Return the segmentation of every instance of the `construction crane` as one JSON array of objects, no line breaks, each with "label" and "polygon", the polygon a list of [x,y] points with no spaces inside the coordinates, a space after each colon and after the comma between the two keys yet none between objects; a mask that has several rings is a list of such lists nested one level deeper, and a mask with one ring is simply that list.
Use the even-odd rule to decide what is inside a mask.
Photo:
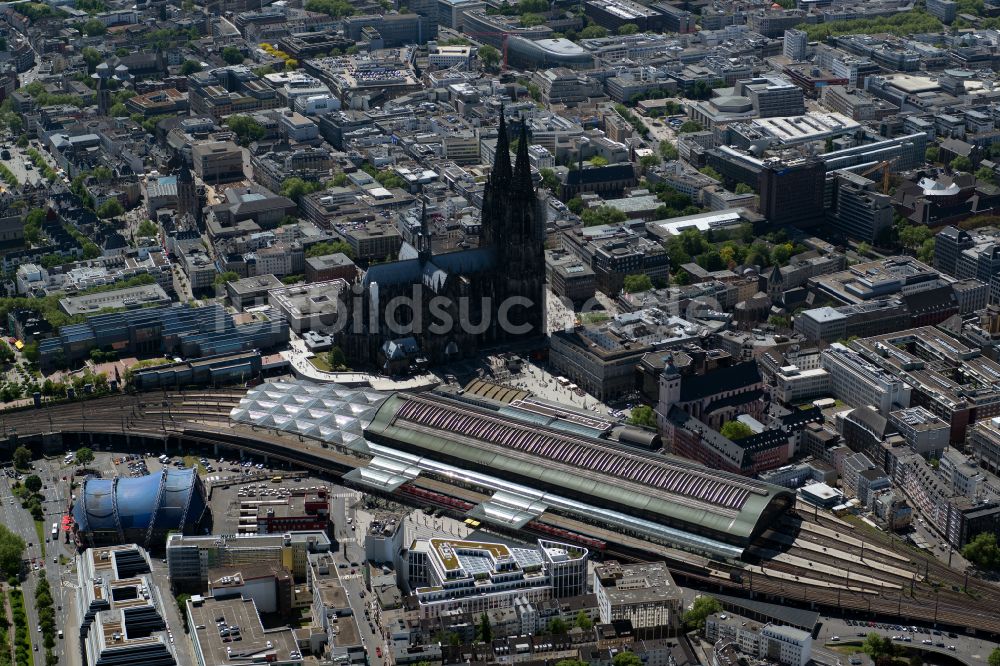
[{"label": "construction crane", "polygon": [[502,37],[502,71],[506,71],[508,66],[508,38],[511,33],[505,31],[501,32],[471,32],[463,33],[471,37],[482,37],[480,36],[495,37],[499,36]]},{"label": "construction crane", "polygon": [[887,195],[889,193],[890,185],[890,179],[891,173],[890,169],[891,165],[895,160],[882,161],[867,169],[859,174],[861,177],[866,177],[882,169],[882,193]]}]

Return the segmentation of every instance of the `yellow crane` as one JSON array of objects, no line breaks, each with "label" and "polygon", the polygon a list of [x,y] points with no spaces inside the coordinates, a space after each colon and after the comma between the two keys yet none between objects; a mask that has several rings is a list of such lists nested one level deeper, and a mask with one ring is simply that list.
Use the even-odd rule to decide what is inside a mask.
[{"label": "yellow crane", "polygon": [[890,166],[894,160],[886,160],[878,163],[858,175],[866,177],[881,169],[882,171],[882,190],[883,194],[888,194],[890,187]]}]

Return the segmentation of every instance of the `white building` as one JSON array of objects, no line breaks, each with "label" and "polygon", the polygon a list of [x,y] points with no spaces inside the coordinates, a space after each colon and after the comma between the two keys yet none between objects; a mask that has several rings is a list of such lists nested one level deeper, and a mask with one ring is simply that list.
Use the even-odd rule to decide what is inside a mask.
[{"label": "white building", "polygon": [[467,67],[471,59],[472,47],[457,45],[455,46],[440,46],[434,47],[429,50],[428,59],[429,64],[436,67],[448,68],[458,65]]},{"label": "white building", "polygon": [[661,637],[674,635],[680,625],[680,617],[683,610],[682,590],[674,582],[664,562],[653,562],[623,565],[613,560],[595,567],[593,579],[594,592],[597,599],[601,622],[606,624],[618,620],[630,620],[639,637]]},{"label": "white building", "polygon": [[949,445],[950,435],[950,425],[922,406],[918,406],[891,412],[887,418],[895,427],[914,451],[926,457],[940,458],[943,451]]},{"label": "white building", "polygon": [[794,403],[826,395],[830,390],[830,375],[824,368],[802,369],[795,365],[780,367],[775,375],[776,390],[774,395],[781,401],[787,403]]},{"label": "white building", "polygon": [[776,661],[785,666],[804,666],[810,661],[812,640],[811,634],[803,630],[787,626],[768,624],[762,628],[760,634],[761,638],[758,656],[769,660]]},{"label": "white building", "polygon": [[706,617],[705,638],[714,643],[734,643],[742,654],[786,666],[805,666],[811,658],[812,637],[809,632],[789,626],[770,624],[763,625],[732,614],[718,613]]},{"label": "white building", "polygon": [[522,598],[530,602],[580,595],[586,591],[588,550],[581,547],[539,539],[537,548],[513,548],[496,543],[433,538],[416,540],[408,552],[408,566],[404,572],[405,583],[417,597],[421,617],[433,618],[454,610],[476,613],[496,608],[513,608],[515,599]]},{"label": "white building", "polygon": [[871,406],[885,416],[895,409],[909,407],[911,388],[908,384],[884,370],[865,360],[860,354],[839,343],[834,343],[822,353],[821,365],[830,375],[830,389],[835,397],[854,407]]}]

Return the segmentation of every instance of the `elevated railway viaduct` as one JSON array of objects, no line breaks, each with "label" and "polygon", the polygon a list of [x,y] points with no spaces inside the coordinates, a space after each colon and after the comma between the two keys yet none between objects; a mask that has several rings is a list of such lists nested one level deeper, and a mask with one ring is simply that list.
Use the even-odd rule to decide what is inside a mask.
[{"label": "elevated railway viaduct", "polygon": [[[624,560],[664,558],[679,581],[696,588],[845,614],[860,619],[882,619],[970,631],[1000,639],[1000,586],[957,572],[897,539],[844,522],[829,514],[799,507],[761,533],[740,562],[714,559],[628,536],[606,527],[547,511],[520,531],[522,535],[574,538],[606,557]],[[350,486],[341,476],[369,462],[354,452],[306,437],[231,422],[229,414],[246,392],[215,390],[119,395],[0,413],[0,437],[6,442],[7,455],[22,444],[41,454],[75,449],[80,446],[106,447],[116,450],[199,451],[208,456],[240,452],[311,471]],[[423,506],[431,505],[459,515],[466,509],[490,498],[476,489],[421,475],[391,495],[395,500]]]}]

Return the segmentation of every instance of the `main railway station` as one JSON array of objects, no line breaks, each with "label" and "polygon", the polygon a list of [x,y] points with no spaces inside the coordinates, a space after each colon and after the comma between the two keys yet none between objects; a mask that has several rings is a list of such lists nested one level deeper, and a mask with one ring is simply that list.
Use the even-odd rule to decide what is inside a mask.
[{"label": "main railway station", "polygon": [[[480,522],[495,531],[533,540],[541,538],[584,546],[598,559],[606,557],[626,561],[664,560],[675,577],[692,587],[782,604],[954,627],[1000,636],[1000,592],[994,584],[969,580],[936,559],[921,557],[886,534],[870,532],[797,500],[790,490],[719,472],[669,455],[653,454],[596,415],[565,409],[524,396],[501,404],[478,395],[390,392],[279,380],[253,388],[111,396],[6,414],[7,433],[16,429],[18,443],[48,454],[86,446],[125,451],[155,451],[172,455],[192,450],[215,456],[254,456],[272,464],[315,472],[346,486]],[[139,544],[162,527],[196,534],[197,493],[192,495],[191,513],[171,528],[152,510],[130,518],[132,490],[123,479],[119,487],[95,485],[89,488],[79,527],[90,525],[94,537],[113,542],[118,531],[114,516],[132,522]],[[160,490],[146,488],[140,497],[156,497]],[[118,514],[106,509],[117,495]],[[163,502],[136,502],[139,508]]]},{"label": "main railway station", "polygon": [[421,476],[442,480],[489,495],[489,499],[469,509],[469,516],[502,527],[519,529],[548,511],[591,522],[607,529],[713,558],[739,559],[750,542],[794,503],[794,495],[786,489],[703,467],[676,457],[653,454],[575,432],[582,429],[570,421],[525,409],[493,407],[441,395],[393,394],[283,382],[252,389],[231,414],[235,421],[317,437],[368,458],[368,462],[344,476],[361,486],[390,493]]}]

